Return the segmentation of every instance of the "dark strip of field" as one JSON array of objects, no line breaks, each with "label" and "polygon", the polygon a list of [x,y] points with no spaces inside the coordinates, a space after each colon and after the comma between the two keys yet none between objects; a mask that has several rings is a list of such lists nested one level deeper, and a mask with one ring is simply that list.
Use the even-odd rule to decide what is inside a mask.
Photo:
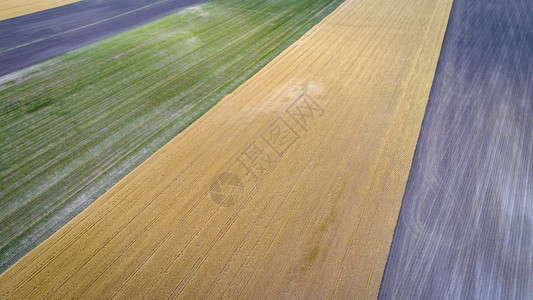
[{"label": "dark strip of field", "polygon": [[380,299],[533,299],[533,0],[493,0],[489,1],[455,0],[433,86],[413,163],[380,292]]},{"label": "dark strip of field", "polygon": [[0,77],[33,64],[116,34],[126,30],[146,23],[182,9],[206,1],[204,0],[160,0],[156,1],[142,0],[86,0],[76,3],[7,20],[0,22]]}]

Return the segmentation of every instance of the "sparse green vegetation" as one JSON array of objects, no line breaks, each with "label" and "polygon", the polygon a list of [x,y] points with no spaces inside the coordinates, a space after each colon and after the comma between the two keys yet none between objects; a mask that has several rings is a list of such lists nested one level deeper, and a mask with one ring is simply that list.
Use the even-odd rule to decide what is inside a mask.
[{"label": "sparse green vegetation", "polygon": [[308,264],[312,262],[316,257],[318,253],[319,249],[319,245],[317,243],[305,257],[305,263]]},{"label": "sparse green vegetation", "polygon": [[328,227],[330,223],[334,220],[335,214],[335,212],[332,208],[321,225],[319,229],[320,232],[324,232]]}]

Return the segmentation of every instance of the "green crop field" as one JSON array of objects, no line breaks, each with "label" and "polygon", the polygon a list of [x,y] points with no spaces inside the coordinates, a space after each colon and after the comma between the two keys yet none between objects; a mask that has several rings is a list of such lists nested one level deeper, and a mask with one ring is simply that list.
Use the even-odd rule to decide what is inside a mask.
[{"label": "green crop field", "polygon": [[341,0],[303,0],[247,1],[228,0],[224,1],[211,1],[172,15],[10,75],[0,78],[0,271],[4,270],[71,219],[139,164],[256,72],[342,2]]}]

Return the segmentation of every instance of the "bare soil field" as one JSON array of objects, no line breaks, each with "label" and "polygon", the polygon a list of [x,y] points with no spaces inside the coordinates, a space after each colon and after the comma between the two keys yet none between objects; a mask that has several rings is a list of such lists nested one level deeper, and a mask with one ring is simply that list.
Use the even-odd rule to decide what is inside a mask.
[{"label": "bare soil field", "polygon": [[20,16],[61,6],[80,1],[82,0],[4,0],[0,2],[0,21]]},{"label": "bare soil field", "polygon": [[451,6],[452,0],[348,0],[270,63],[138,167],[64,227],[0,276],[0,297],[5,298],[202,298],[372,298],[377,296],[433,78]]}]

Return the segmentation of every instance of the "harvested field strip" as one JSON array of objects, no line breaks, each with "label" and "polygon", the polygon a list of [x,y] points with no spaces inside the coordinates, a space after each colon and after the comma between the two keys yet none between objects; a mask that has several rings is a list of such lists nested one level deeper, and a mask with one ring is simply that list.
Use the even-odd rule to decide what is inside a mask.
[{"label": "harvested field strip", "polygon": [[65,5],[77,2],[82,0],[22,0],[2,0],[0,3],[0,21],[24,15]]},{"label": "harvested field strip", "polygon": [[23,71],[16,83],[3,83],[0,87],[0,102],[2,109],[0,144],[2,151],[2,166],[0,170],[0,269],[6,268],[77,214],[131,170],[191,123],[225,95],[233,90],[338,5],[340,1],[285,1],[281,4],[272,4],[256,1],[243,3],[239,1],[213,1],[168,17],[93,45],[48,61],[27,72]]},{"label": "harvested field strip", "polygon": [[[358,1],[348,0],[269,64],[148,159],[70,222],[1,276],[0,287],[5,296],[19,297],[96,298],[199,298],[242,297],[361,298],[376,297],[383,272],[451,5],[451,1],[400,0]],[[276,16],[263,13],[263,19]],[[245,7],[247,12],[260,8]]]}]

